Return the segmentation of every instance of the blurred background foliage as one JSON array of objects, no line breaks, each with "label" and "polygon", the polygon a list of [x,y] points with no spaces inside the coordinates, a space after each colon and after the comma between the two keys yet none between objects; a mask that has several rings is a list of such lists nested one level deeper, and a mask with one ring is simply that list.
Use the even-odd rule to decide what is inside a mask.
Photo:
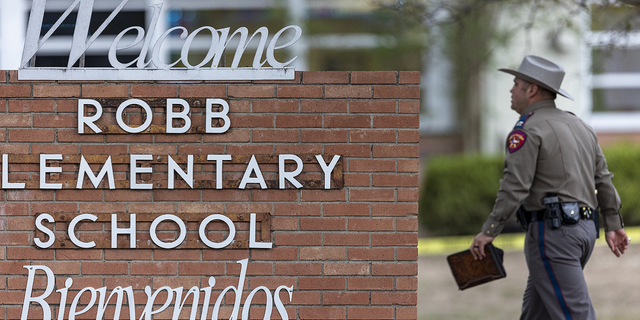
[{"label": "blurred background foliage", "polygon": [[[470,235],[476,234],[492,210],[502,174],[503,168],[503,156],[463,155],[451,155],[447,156],[434,157],[428,161],[426,169],[426,177],[421,188],[421,192],[419,212],[420,220],[430,235],[439,236]],[[626,226],[640,226],[640,146],[626,143],[611,146],[603,149],[610,170],[614,175],[613,182],[617,189],[623,205],[621,211]],[[504,231],[520,231],[514,219]]]}]

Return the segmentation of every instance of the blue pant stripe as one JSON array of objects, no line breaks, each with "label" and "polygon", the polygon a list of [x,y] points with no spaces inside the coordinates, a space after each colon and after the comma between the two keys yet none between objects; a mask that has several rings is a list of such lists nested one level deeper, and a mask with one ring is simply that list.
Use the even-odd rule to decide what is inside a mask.
[{"label": "blue pant stripe", "polygon": [[539,248],[542,260],[554,290],[556,296],[565,316],[565,320],[571,320],[573,319],[567,305],[562,293],[560,286],[554,273],[551,267],[550,261],[548,259],[545,252],[544,235],[545,234],[544,227],[544,223],[542,220],[539,224]]}]

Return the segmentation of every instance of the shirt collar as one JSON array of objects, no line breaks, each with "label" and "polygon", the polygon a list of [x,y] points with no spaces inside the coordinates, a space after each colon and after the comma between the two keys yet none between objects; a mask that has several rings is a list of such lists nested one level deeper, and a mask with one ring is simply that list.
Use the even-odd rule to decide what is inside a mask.
[{"label": "shirt collar", "polygon": [[526,108],[522,114],[523,115],[527,115],[539,109],[546,108],[556,108],[556,106],[554,100],[546,99],[548,100],[544,100],[538,101],[530,105]]}]

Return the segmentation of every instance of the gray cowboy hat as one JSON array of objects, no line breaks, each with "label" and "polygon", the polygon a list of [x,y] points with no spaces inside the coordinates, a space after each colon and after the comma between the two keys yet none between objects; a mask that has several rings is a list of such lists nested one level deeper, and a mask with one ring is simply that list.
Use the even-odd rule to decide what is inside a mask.
[{"label": "gray cowboy hat", "polygon": [[533,55],[527,55],[524,58],[518,70],[506,69],[503,68],[498,70],[513,75],[523,80],[540,86],[551,91],[561,95],[573,101],[575,99],[562,89],[560,87],[565,74],[564,69],[559,65],[551,61],[541,57]]}]

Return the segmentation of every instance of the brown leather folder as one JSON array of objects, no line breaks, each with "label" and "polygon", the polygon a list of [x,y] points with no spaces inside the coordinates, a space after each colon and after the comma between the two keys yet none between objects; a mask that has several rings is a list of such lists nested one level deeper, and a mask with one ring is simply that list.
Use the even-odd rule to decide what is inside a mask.
[{"label": "brown leather folder", "polygon": [[469,249],[448,256],[447,260],[459,289],[464,290],[475,286],[506,277],[506,273],[503,264],[503,250],[497,248],[491,244],[487,244],[485,248],[486,257],[482,260],[475,260]]}]

